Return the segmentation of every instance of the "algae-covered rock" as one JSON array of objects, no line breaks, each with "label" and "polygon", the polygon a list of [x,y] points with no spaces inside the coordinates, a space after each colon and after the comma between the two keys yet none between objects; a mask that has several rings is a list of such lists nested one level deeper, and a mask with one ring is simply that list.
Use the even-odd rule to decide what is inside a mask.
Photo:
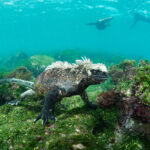
[{"label": "algae-covered rock", "polygon": [[134,80],[134,82],[132,88],[133,95],[134,95],[143,101],[141,102],[143,103],[150,106],[150,62],[141,60],[137,66],[136,69],[136,74]]},{"label": "algae-covered rock", "polygon": [[130,132],[134,135],[140,134],[143,135],[149,135],[150,133],[150,62],[146,61],[141,60],[135,67],[135,61],[126,60],[117,65],[111,67],[109,73],[111,80],[114,84],[113,88],[114,92],[113,93],[110,91],[101,93],[97,98],[99,107],[104,108],[109,107],[113,104],[115,104],[117,108],[120,118],[118,121],[121,128],[126,132]]},{"label": "algae-covered rock", "polygon": [[136,65],[135,66],[135,61],[131,60],[126,60],[117,65],[111,66],[109,69],[109,73],[111,80],[114,84],[114,88],[116,92],[119,92],[126,96],[135,96],[142,100],[142,102],[147,103],[149,106],[150,104],[150,75],[149,77],[150,71],[150,64],[148,61],[144,61],[142,60]]},{"label": "algae-covered rock", "polygon": [[40,66],[44,68],[51,64],[53,61],[54,63],[54,58],[51,57],[46,55],[34,55],[30,57],[31,62],[33,66]]},{"label": "algae-covered rock", "polygon": [[19,99],[21,93],[25,91],[27,89],[24,87],[20,86],[13,83],[12,84],[8,83],[4,84],[1,84],[0,87],[0,105],[10,102],[10,101]]},{"label": "algae-covered rock", "polygon": [[111,81],[116,84],[123,78],[123,80],[124,80],[126,81],[131,79],[135,73],[134,67],[136,63],[134,60],[125,60],[123,61],[119,64],[111,66],[109,69],[109,74],[111,78]]},{"label": "algae-covered rock", "polygon": [[[26,89],[25,87],[18,85],[17,85],[14,83],[7,83],[3,84],[0,84],[0,105],[2,105],[9,102],[13,100],[19,99],[21,93],[25,91]],[[4,72],[0,74],[0,77],[3,78],[16,78],[26,80],[31,80],[33,79],[32,74],[29,70],[24,67],[19,67],[21,68],[18,68],[12,72],[10,73]]]},{"label": "algae-covered rock", "polygon": [[28,60],[29,62],[27,54],[22,51],[19,51],[19,52],[9,57],[4,60],[3,61],[1,64],[1,66],[4,66],[9,68],[10,69],[15,69],[17,67],[21,66],[25,66],[29,63]]},{"label": "algae-covered rock", "polygon": [[12,72],[5,72],[4,70],[0,70],[0,79],[5,78],[5,76],[11,73]]},{"label": "algae-covered rock", "polygon": [[125,95],[130,96],[131,94],[131,87],[132,87],[136,72],[136,68],[135,66],[136,62],[133,60],[125,60],[121,62],[119,63],[121,64],[114,65],[109,68],[109,74],[111,82],[114,84],[114,88],[116,92],[119,92]]},{"label": "algae-covered rock", "polygon": [[32,69],[31,70],[34,76],[37,77],[40,73],[44,71],[45,68],[53,62],[54,62],[54,58],[51,57],[46,55],[34,55],[30,57],[31,65],[32,65]]},{"label": "algae-covered rock", "polygon": [[116,99],[114,91],[112,89],[111,91],[105,92],[100,93],[97,97],[98,106],[102,108],[107,108],[115,104],[115,97]]},{"label": "algae-covered rock", "polygon": [[21,68],[18,68],[11,73],[6,75],[5,78],[16,78],[25,80],[29,80],[28,81],[33,79],[32,74],[28,69],[24,67],[19,67]]}]

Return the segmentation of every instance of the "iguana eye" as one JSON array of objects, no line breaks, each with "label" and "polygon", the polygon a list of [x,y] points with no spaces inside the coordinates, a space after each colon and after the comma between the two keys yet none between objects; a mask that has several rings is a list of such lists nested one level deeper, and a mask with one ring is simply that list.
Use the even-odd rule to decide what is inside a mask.
[{"label": "iguana eye", "polygon": [[91,70],[92,73],[95,74],[98,72],[95,70]]}]

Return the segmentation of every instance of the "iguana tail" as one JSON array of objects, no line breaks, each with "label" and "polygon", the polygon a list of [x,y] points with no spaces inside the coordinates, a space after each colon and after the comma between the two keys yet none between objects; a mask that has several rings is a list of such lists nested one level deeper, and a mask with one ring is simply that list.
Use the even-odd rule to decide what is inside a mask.
[{"label": "iguana tail", "polygon": [[12,78],[9,78],[5,79],[0,79],[0,84],[5,83],[16,83],[16,84],[25,86],[31,88],[32,90],[34,86],[34,82],[27,81],[20,79]]}]

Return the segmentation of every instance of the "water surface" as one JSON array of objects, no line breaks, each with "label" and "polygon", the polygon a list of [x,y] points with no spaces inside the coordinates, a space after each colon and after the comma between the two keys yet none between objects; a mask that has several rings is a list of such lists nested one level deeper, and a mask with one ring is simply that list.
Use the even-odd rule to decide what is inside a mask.
[{"label": "water surface", "polygon": [[[103,51],[130,56],[134,56],[136,55],[144,57],[149,58],[150,54],[150,37],[150,23],[139,21],[133,29],[130,29],[131,24],[133,23],[133,17],[132,12],[135,11],[145,16],[150,17],[150,1],[146,0],[78,0],[0,0],[0,47],[1,55],[9,55],[19,50],[23,50],[29,54],[32,54],[47,50],[50,51],[56,51],[62,49],[82,49],[93,52],[99,51]],[[95,22],[99,19],[111,16],[113,17],[110,28],[109,26],[106,30],[98,30],[93,26],[84,25],[90,22]]]}]

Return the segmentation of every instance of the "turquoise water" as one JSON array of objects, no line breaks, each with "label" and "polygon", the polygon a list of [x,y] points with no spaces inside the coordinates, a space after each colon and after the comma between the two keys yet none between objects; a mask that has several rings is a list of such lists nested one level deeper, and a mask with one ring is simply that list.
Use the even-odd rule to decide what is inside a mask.
[{"label": "turquoise water", "polygon": [[[150,23],[139,21],[133,29],[129,29],[134,20],[133,16],[131,12],[135,11],[144,16],[150,17],[150,1],[146,0],[77,0],[0,0],[0,46],[1,56],[5,56],[10,55],[21,49],[29,54],[37,53],[43,51],[56,51],[62,49],[77,49],[90,51],[94,52],[99,51],[103,51],[110,52],[116,54],[121,54],[129,56],[137,56],[149,58],[150,56]],[[90,22],[95,22],[100,19],[112,16],[113,20],[111,21],[111,25],[104,30],[99,30],[94,26],[87,26],[86,24]]]}]

